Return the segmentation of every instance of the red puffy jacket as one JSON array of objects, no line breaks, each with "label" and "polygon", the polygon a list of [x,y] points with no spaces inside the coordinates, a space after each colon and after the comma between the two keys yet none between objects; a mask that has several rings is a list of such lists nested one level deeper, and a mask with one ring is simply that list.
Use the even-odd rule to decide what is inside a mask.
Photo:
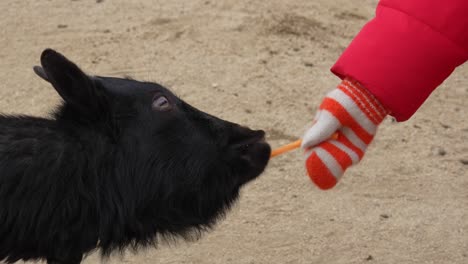
[{"label": "red puffy jacket", "polygon": [[358,81],[370,91],[385,106],[398,121],[408,120],[422,104],[435,88],[439,86],[453,71],[456,67],[464,63],[468,58],[468,0],[381,0],[378,5],[375,18],[366,24],[332,68],[332,72],[342,78],[349,77]]}]

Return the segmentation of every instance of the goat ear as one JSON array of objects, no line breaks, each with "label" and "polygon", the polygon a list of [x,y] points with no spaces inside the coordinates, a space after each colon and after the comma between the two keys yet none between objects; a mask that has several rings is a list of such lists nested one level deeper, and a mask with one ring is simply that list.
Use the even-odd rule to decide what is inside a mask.
[{"label": "goat ear", "polygon": [[34,65],[33,70],[36,74],[37,75],[44,80],[48,82],[50,82],[47,76],[47,75],[44,70],[41,66],[35,66]]},{"label": "goat ear", "polygon": [[41,55],[41,60],[42,68],[38,66],[33,68],[35,72],[38,76],[52,84],[52,85],[65,102],[77,110],[82,113],[89,113],[100,109],[102,97],[99,93],[98,88],[92,77],[87,75],[76,65],[61,54],[51,49],[45,49]]}]

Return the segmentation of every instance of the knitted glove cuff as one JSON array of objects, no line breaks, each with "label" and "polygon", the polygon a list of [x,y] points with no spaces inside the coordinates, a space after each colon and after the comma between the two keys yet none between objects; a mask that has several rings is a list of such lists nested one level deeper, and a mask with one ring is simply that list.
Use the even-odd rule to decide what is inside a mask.
[{"label": "knitted glove cuff", "polygon": [[371,93],[358,82],[350,78],[346,78],[339,84],[338,88],[350,97],[357,105],[366,116],[376,125],[380,124],[385,117],[389,112]]}]

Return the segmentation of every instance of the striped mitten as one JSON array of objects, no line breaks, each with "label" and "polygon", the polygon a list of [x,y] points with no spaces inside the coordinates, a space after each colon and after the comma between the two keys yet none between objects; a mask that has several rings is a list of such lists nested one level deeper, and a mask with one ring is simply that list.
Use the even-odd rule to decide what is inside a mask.
[{"label": "striped mitten", "polygon": [[[348,167],[359,162],[362,158],[366,149],[373,139],[376,133],[378,126],[389,112],[377,101],[377,100],[372,94],[357,82],[346,78],[339,86],[327,95],[320,106],[312,127],[306,131],[302,141],[302,147],[305,151],[306,155],[306,168],[309,176],[314,183],[321,189],[329,189],[336,185],[336,184]],[[337,137],[332,138],[335,133]]]}]

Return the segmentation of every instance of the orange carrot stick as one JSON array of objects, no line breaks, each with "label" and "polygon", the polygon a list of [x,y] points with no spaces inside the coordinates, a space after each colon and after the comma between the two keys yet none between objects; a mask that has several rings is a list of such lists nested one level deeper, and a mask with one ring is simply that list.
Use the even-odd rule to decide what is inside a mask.
[{"label": "orange carrot stick", "polygon": [[[278,148],[274,149],[271,153],[270,158],[272,158],[276,156],[284,153],[298,148],[301,146],[302,140],[300,139],[293,142]],[[338,137],[338,134],[336,133],[331,136],[331,139],[335,139],[335,141]]]},{"label": "orange carrot stick", "polygon": [[293,142],[278,148],[273,150],[271,153],[271,158],[284,153],[300,147],[302,140],[300,139]]}]

